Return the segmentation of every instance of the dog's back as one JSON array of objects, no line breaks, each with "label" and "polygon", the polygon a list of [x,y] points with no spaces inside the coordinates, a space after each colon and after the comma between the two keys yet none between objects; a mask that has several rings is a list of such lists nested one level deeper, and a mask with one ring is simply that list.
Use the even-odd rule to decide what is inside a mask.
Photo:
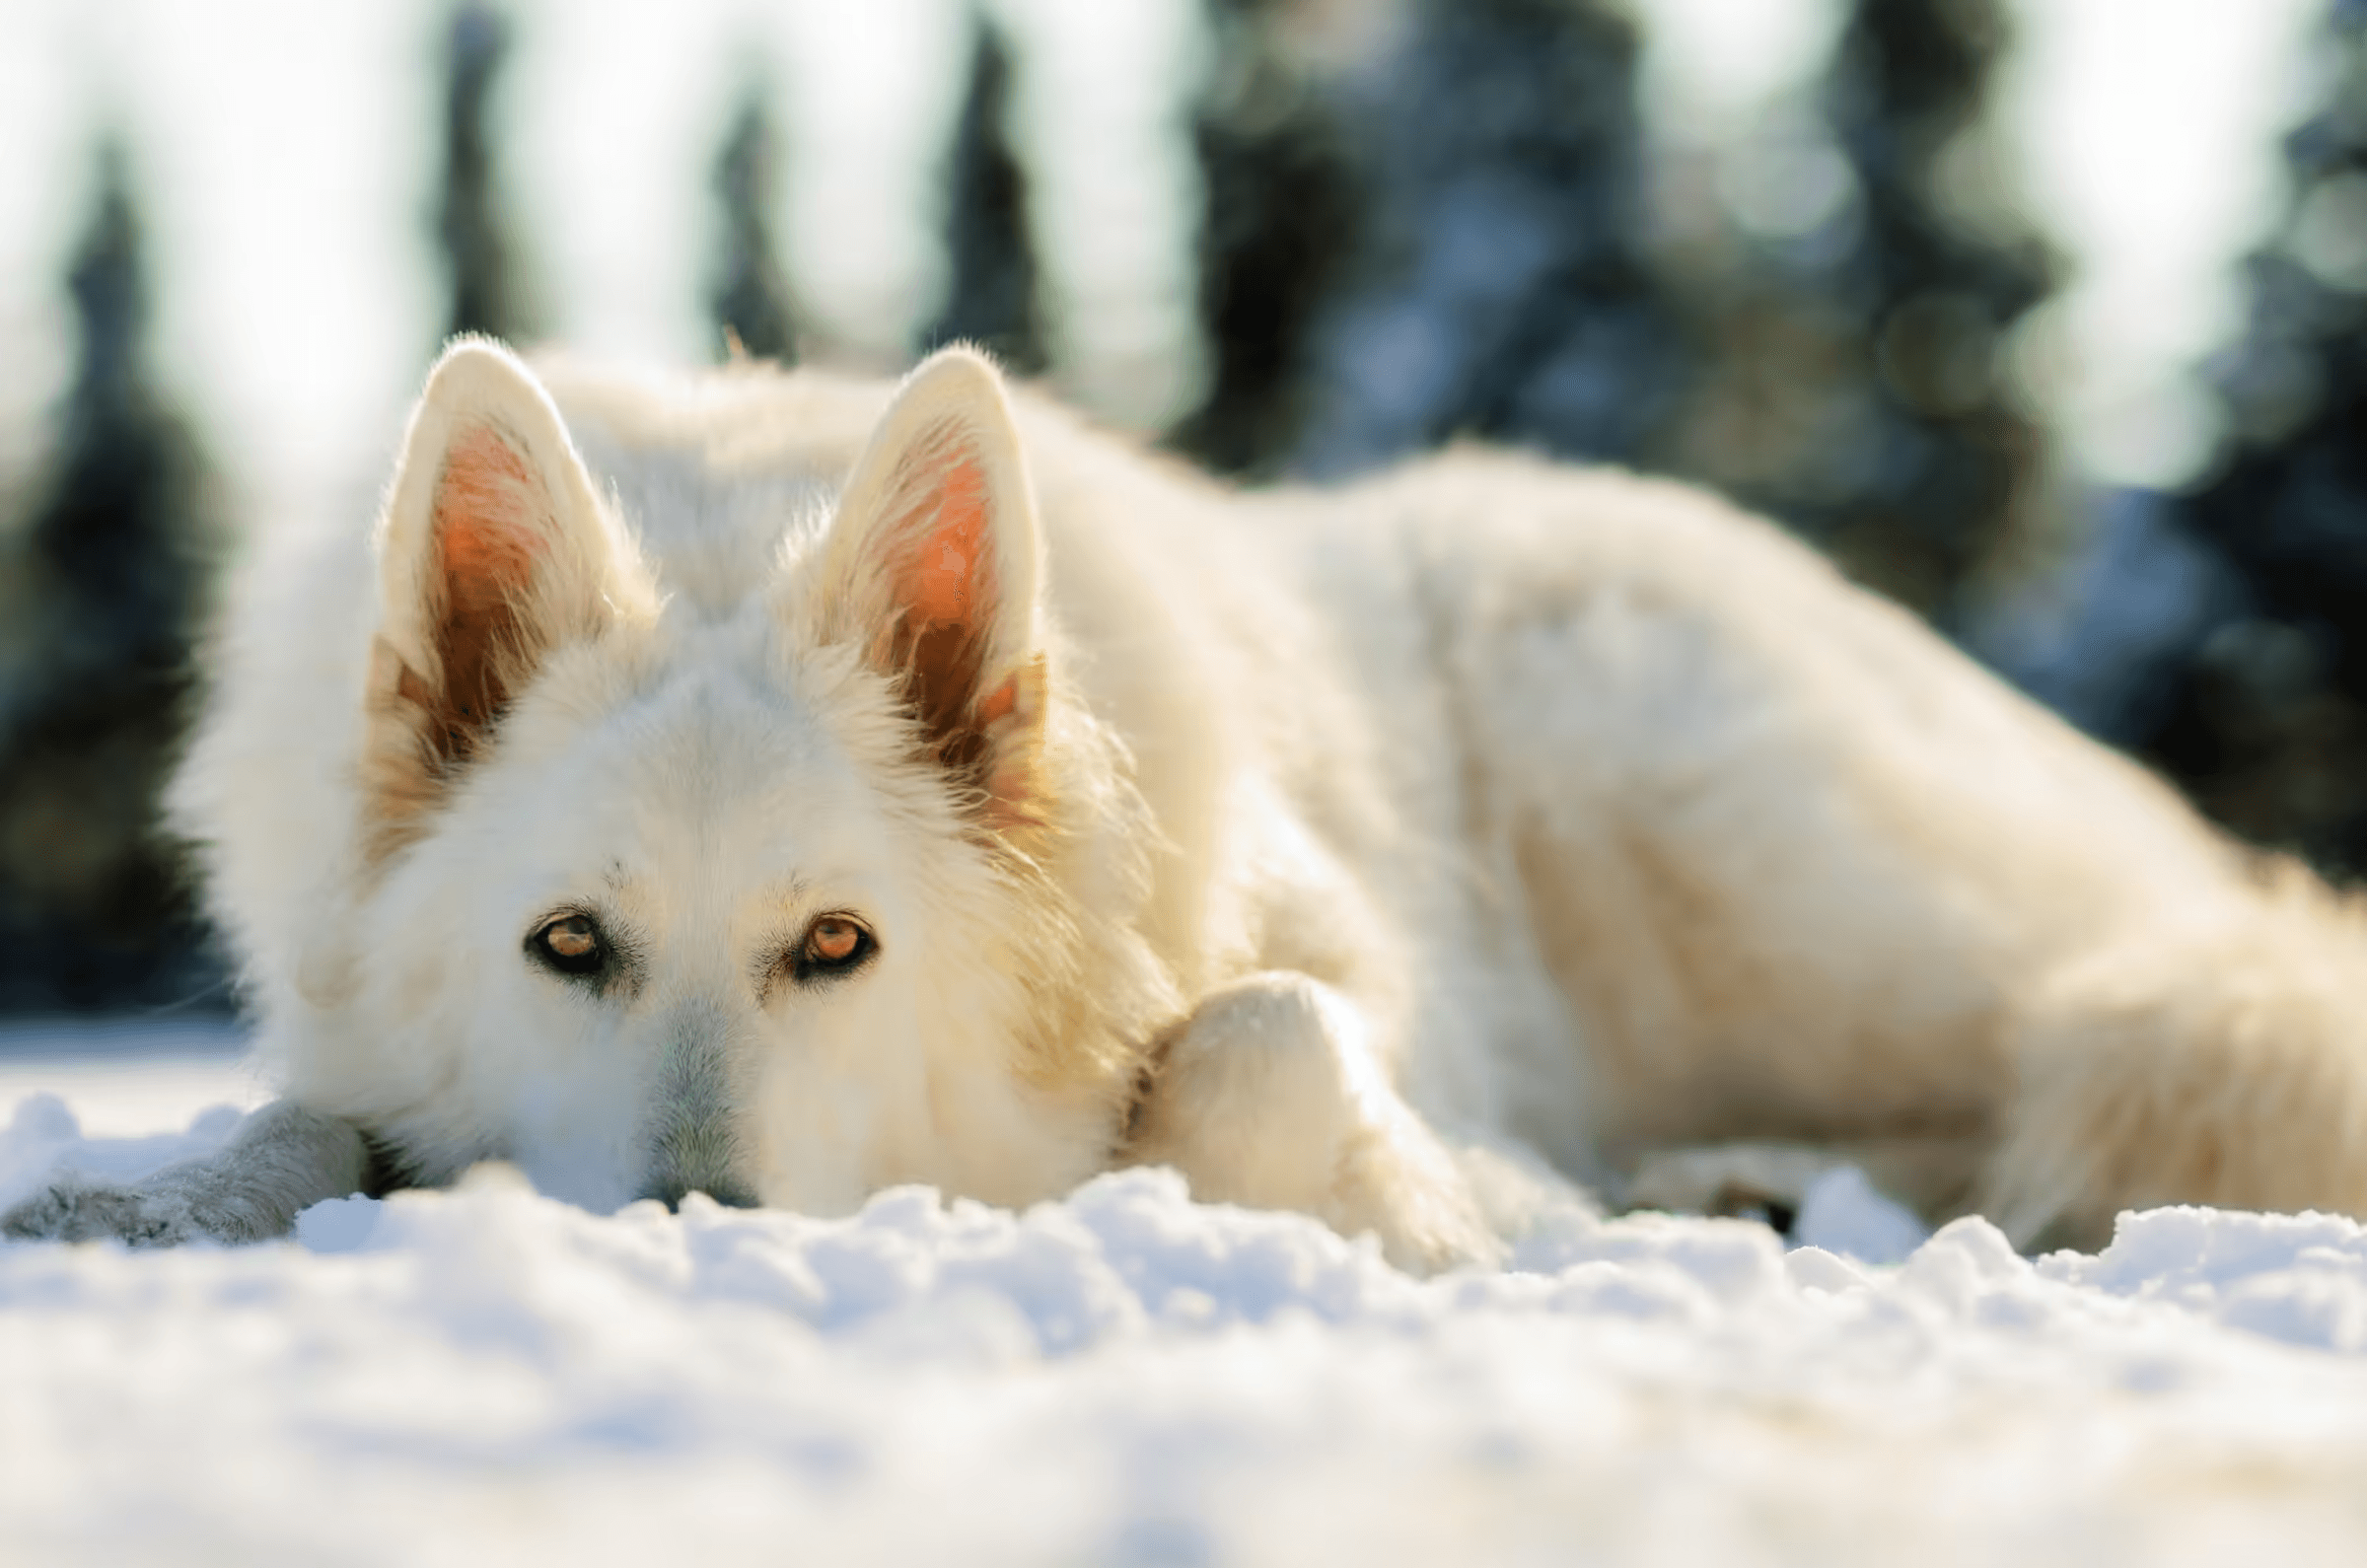
[{"label": "dog's back", "polygon": [[[1591,1076],[1585,1126],[1615,1167],[1644,1149],[1741,1139],[1809,1141],[1890,1160],[1930,1207],[1986,1206],[2031,1238],[2055,1225],[2086,1239],[2135,1192],[2089,1200],[2084,1177],[2030,1176],[2065,1159],[2029,1146],[2049,1136],[2146,1170],[2144,1199],[2272,1200],[2215,1165],[2223,1140],[2265,1151],[2291,1135],[2277,1126],[2153,1125],[2135,1152],[2098,1105],[2077,1134],[2036,1132],[2034,1086],[2065,1082],[2063,1062],[2090,1048],[2091,990],[2131,954],[2179,951],[2200,975],[2242,950],[2231,986],[2288,1000],[2363,950],[2347,916],[2302,874],[2275,874],[2206,825],[2159,780],[2074,732],[1787,536],[1687,487],[1476,452],[1434,460],[1373,485],[1366,505],[1413,539],[1414,616],[1335,616],[1372,646],[1405,624],[1426,626],[1444,689],[1437,713],[1467,758],[1454,813],[1482,883],[1521,912],[1509,942],[1534,942],[1567,1002]],[[2252,1026],[2161,1015],[2152,1072],[2202,1048],[2241,1100],[2271,1064],[2243,1056]],[[1567,1149],[1570,1102],[1520,1083],[1490,1112],[1546,1148]],[[2367,1167],[2330,1152],[2318,1160],[2319,1201],[2367,1202]],[[2296,1053],[2339,1066],[2353,1033],[2327,1015]],[[2363,1105],[2355,1072],[2335,1071],[2345,1105]],[[2088,1091],[2127,1105],[2130,1085],[2096,1081]]]}]

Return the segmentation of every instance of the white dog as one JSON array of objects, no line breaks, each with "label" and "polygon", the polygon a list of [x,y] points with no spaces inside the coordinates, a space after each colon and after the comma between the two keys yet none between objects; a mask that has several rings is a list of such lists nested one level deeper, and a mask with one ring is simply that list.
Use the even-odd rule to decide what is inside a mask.
[{"label": "white dog", "polygon": [[1860,1160],[1931,1215],[1979,1208],[2022,1242],[2096,1240],[2120,1207],[2171,1200],[2367,1211],[2367,942],[2354,915],[2301,871],[2237,849],[2147,774],[2070,731],[1786,536],[1687,487],[1460,451],[1340,490],[1234,494],[1008,389],[977,354],[942,352],[899,387],[746,369],[659,387],[524,364],[490,343],[460,342],[432,373],[377,531],[270,540],[229,625],[214,702],[173,795],[177,821],[197,842],[286,1093],[217,1157],[121,1189],[64,1176],[7,1216],[10,1235],[255,1238],[323,1197],[451,1179],[479,1160],[511,1160],[545,1190],[598,1208],[690,1192],[826,1213],[898,1181],[1025,1204],[1118,1163],[1173,1163],[1201,1197],[1306,1210],[1419,1266],[1489,1255],[1507,1219],[1480,1171],[1545,1166],[1627,1198],[1787,1165],[1780,1144]]}]

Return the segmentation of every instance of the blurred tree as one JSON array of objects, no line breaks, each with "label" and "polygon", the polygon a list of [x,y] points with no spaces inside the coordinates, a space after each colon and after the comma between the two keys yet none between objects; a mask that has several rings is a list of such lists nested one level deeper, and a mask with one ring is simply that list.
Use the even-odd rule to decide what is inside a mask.
[{"label": "blurred tree", "polygon": [[121,150],[108,143],[98,156],[97,201],[67,278],[81,340],[77,377],[64,403],[54,458],[0,576],[13,602],[0,616],[0,1009],[29,1010],[154,1004],[221,990],[216,961],[196,926],[179,859],[156,833],[157,797],[179,742],[190,680],[190,649],[213,546],[201,504],[202,464],[186,426],[154,392],[142,351],[148,317],[142,240]]},{"label": "blurred tree", "polygon": [[1670,321],[1641,251],[1634,28],[1608,0],[1413,0],[1401,39],[1376,67],[1348,78],[1342,103],[1372,212],[1349,283],[1315,334],[1313,409],[1296,464],[1317,476],[1350,472],[1464,432],[1580,457],[1621,461],[1645,450],[1671,408],[1686,373]]},{"label": "blurred tree", "polygon": [[474,332],[515,339],[530,333],[533,326],[516,281],[512,247],[501,208],[491,131],[493,99],[513,41],[510,22],[490,5],[471,0],[455,8],[445,29],[442,175],[436,224],[451,295],[447,333]]},{"label": "blurred tree", "polygon": [[1700,379],[1663,461],[1776,514],[1819,540],[1853,573],[1957,631],[1971,578],[2009,546],[2037,504],[2043,451],[2040,428],[2016,400],[1999,355],[2008,327],[2053,287],[2058,263],[2016,208],[1981,128],[1990,67],[2007,40],[1997,0],[1855,0],[1823,91],[1822,113],[1773,122],[1725,170],[1725,256],[1674,258]]},{"label": "blurred tree", "polygon": [[1279,37],[1291,0],[1210,0],[1216,63],[1195,132],[1206,196],[1199,239],[1201,320],[1210,349],[1210,385],[1204,403],[1170,433],[1169,443],[1213,469],[1261,477],[1280,469],[1297,447],[1307,412],[1309,336],[1320,307],[1340,282],[1361,231],[1363,193],[1332,83]]},{"label": "blurred tree", "polygon": [[1007,119],[1012,70],[1007,43],[991,21],[973,11],[973,43],[968,83],[946,172],[949,294],[941,313],[922,332],[922,350],[960,339],[989,349],[1006,367],[1022,375],[1040,374],[1047,363],[1029,224],[1027,178],[1009,142]]},{"label": "blurred tree", "polygon": [[746,91],[714,170],[713,187],[723,209],[721,253],[708,303],[727,345],[735,344],[748,355],[784,364],[795,363],[797,348],[789,292],[773,239],[770,212],[775,178],[776,135],[763,87],[753,84]]},{"label": "blurred tree", "polygon": [[2354,876],[2367,870],[2367,4],[2346,0],[2330,8],[2325,52],[2332,79],[2326,102],[2284,144],[2294,194],[2285,220],[2271,241],[2246,262],[2253,297],[2247,333],[2208,369],[2229,415],[2231,440],[2218,468],[2176,507],[2176,522],[2233,567],[2242,587],[2238,601],[2171,659],[2168,710],[2139,742],[2215,816],[2252,839],[2301,851],[2328,871]]}]

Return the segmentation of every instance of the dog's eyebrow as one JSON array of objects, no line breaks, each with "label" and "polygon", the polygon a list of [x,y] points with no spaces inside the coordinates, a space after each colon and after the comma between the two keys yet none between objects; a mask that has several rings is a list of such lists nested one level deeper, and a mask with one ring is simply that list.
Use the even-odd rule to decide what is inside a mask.
[{"label": "dog's eyebrow", "polygon": [[603,880],[611,891],[620,893],[624,891],[629,881],[627,874],[620,862],[611,862],[603,875]]}]

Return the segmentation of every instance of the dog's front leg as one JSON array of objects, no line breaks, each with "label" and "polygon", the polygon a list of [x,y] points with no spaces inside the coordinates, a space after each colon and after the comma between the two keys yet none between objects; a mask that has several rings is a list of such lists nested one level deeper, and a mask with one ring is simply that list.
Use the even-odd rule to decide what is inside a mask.
[{"label": "dog's front leg", "polygon": [[117,1239],[135,1247],[164,1247],[203,1238],[228,1243],[249,1243],[284,1235],[300,1211],[318,1202],[371,1188],[373,1159],[366,1139],[355,1124],[279,1101],[251,1114],[223,1148],[211,1155],[170,1166],[126,1186],[65,1173],[0,1216],[0,1234],[12,1239],[87,1240]]},{"label": "dog's front leg", "polygon": [[1308,1212],[1346,1235],[1375,1232],[1393,1262],[1423,1269],[1493,1257],[1499,1249],[1455,1160],[1435,1133],[1398,1094],[1373,1050],[1368,1020],[1348,997],[1304,974],[1264,971],[1209,993],[1165,1042],[1125,1151],[1129,1163],[1174,1165],[1202,1200]]}]

